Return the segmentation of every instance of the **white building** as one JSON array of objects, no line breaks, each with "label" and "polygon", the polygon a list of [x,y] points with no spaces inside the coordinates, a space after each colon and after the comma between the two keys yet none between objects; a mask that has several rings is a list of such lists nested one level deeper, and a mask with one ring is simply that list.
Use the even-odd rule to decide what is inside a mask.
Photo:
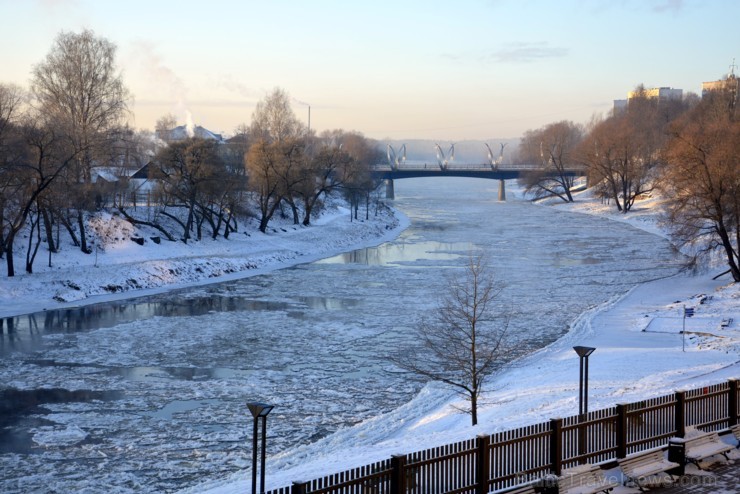
[{"label": "white building", "polygon": [[646,88],[641,91],[635,90],[627,92],[627,99],[614,100],[614,112],[618,112],[624,110],[628,105],[630,100],[644,94],[649,99],[657,99],[659,103],[660,101],[680,100],[683,98],[683,90],[669,87],[660,87],[658,88]]}]

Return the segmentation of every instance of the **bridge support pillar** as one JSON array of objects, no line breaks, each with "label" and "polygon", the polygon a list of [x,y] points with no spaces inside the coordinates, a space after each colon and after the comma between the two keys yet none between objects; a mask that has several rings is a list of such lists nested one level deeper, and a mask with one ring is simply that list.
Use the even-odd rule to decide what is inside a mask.
[{"label": "bridge support pillar", "polygon": [[385,180],[386,192],[386,199],[390,200],[395,199],[394,188],[394,184],[393,179],[387,179]]},{"label": "bridge support pillar", "polygon": [[499,183],[498,200],[501,201],[506,201],[505,183],[504,179],[499,179]]}]

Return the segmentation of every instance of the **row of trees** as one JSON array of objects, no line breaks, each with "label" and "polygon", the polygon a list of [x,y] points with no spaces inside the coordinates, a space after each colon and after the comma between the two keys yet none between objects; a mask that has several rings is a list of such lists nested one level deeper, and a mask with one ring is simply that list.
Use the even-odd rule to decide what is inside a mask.
[{"label": "row of trees", "polygon": [[127,111],[127,92],[114,67],[115,46],[85,30],[82,34],[63,33],[59,35],[46,59],[33,68],[30,90],[32,105],[25,105],[25,93],[20,87],[0,84],[0,218],[0,254],[6,257],[9,277],[14,275],[13,251],[17,235],[26,227],[30,231],[26,253],[26,271],[32,272],[33,261],[44,236],[52,252],[58,248],[58,232],[56,244],[52,233],[54,225],[63,225],[75,244],[89,254],[84,213],[93,207],[95,196],[91,190],[92,167],[112,148],[119,137]]},{"label": "row of trees", "polygon": [[740,245],[740,122],[737,108],[738,98],[738,79],[730,75],[720,89],[710,92],[700,99],[692,94],[682,100],[666,100],[649,97],[643,86],[638,87],[626,108],[602,119],[597,119],[585,126],[566,121],[552,123],[541,128],[527,131],[522,139],[519,159],[524,162],[542,163],[541,168],[527,175],[523,180],[526,187],[535,197],[556,196],[567,202],[573,201],[573,170],[585,170],[592,190],[605,200],[613,203],[619,212],[628,213],[639,197],[657,190],[661,192],[667,209],[665,220],[678,244],[699,246],[702,253],[722,253],[734,281],[740,281],[738,250]]},{"label": "row of trees", "polygon": [[377,187],[371,176],[371,166],[382,158],[377,145],[356,132],[326,131],[318,139],[309,134],[291,110],[289,96],[282,89],[275,89],[267,98],[259,103],[253,113],[249,136],[252,141],[245,160],[249,185],[259,212],[259,229],[264,233],[270,220],[281,205],[286,204],[291,210],[295,224],[309,225],[312,213],[321,205],[321,198],[341,190],[350,201],[356,217],[360,202],[363,198],[368,202],[371,194]]},{"label": "row of trees", "polygon": [[[228,144],[195,137],[165,143],[146,131],[136,132],[127,125],[129,94],[115,65],[116,46],[88,30],[78,33],[60,33],[46,58],[34,67],[29,91],[14,85],[0,84],[0,258],[5,257],[8,276],[15,276],[14,252],[22,235],[26,255],[25,270],[30,274],[41,245],[46,243],[50,257],[67,237],[85,253],[92,253],[88,219],[104,206],[113,206],[129,222],[158,229],[169,240],[201,239],[205,231],[213,238],[230,236],[246,218],[259,217],[259,230],[265,232],[275,212],[290,208],[295,223],[307,226],[327,195],[341,191],[351,200],[356,218],[361,200],[368,202],[377,184],[371,179],[370,166],[378,157],[377,145],[357,133],[338,130],[316,136],[303,126],[292,111],[288,94],[277,88],[255,107],[251,126],[242,125]],[[156,184],[146,215],[137,214],[134,201],[110,200],[130,192],[128,175],[147,164],[150,178]],[[176,123],[170,116],[161,118],[157,130],[171,130]],[[102,169],[108,180],[96,180]]]}]

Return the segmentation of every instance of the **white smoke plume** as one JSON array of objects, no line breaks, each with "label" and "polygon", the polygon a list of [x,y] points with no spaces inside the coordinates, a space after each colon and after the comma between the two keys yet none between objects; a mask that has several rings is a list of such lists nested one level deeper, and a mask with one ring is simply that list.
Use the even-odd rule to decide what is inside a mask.
[{"label": "white smoke plume", "polygon": [[187,96],[188,90],[183,82],[163,61],[162,57],[156,52],[153,44],[147,41],[135,41],[132,51],[132,57],[155,84],[163,88],[169,94],[172,99],[173,111],[179,120],[185,120],[188,135],[192,136],[194,129],[191,112],[189,111],[187,103]]},{"label": "white smoke plume", "polygon": [[186,130],[188,137],[194,137],[195,133],[195,126],[192,119],[192,115],[190,111],[186,110],[186,115],[185,122]]}]

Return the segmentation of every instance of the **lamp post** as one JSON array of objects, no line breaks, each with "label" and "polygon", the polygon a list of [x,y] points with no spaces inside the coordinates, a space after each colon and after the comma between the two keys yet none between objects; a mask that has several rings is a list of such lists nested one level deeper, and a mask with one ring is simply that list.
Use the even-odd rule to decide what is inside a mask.
[{"label": "lamp post", "polygon": [[580,346],[573,347],[579,357],[579,407],[579,415],[582,416],[588,413],[588,358],[595,350],[596,348]]},{"label": "lamp post", "polygon": [[579,462],[582,464],[587,462],[587,436],[588,432],[586,423],[586,418],[588,411],[588,358],[595,350],[596,348],[580,346],[573,347],[579,357],[579,420],[578,448]]},{"label": "lamp post", "polygon": [[246,404],[253,417],[253,450],[252,473],[252,494],[257,494],[256,486],[257,484],[257,472],[258,422],[261,417],[262,419],[261,457],[260,472],[260,493],[264,493],[265,489],[265,473],[266,445],[266,422],[267,416],[275,406],[262,403],[258,403],[255,402]]}]

